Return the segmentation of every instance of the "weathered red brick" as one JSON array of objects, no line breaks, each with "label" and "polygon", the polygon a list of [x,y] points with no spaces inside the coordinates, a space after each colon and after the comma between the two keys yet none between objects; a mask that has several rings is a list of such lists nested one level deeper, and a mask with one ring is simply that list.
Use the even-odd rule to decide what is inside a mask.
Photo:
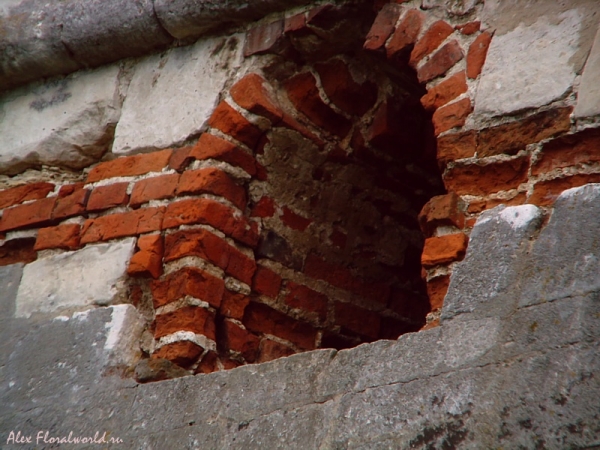
[{"label": "weathered red brick", "polygon": [[7,189],[0,192],[0,210],[29,200],[35,200],[45,198],[48,194],[54,190],[54,184],[43,182],[38,182]]},{"label": "weathered red brick", "polygon": [[169,274],[164,280],[154,281],[151,284],[154,307],[157,308],[164,305],[178,300],[188,295],[206,302],[215,308],[219,307],[225,290],[224,281],[200,269],[189,267],[185,267],[179,271]]},{"label": "weathered red brick", "polygon": [[446,275],[433,278],[427,282],[427,291],[431,307],[431,310],[436,310],[441,309],[443,305],[444,299],[448,290],[450,280],[450,276]]},{"label": "weathered red brick", "polygon": [[464,57],[461,47],[456,40],[453,40],[446,44],[440,49],[417,71],[417,75],[419,82],[426,83],[444,74]]},{"label": "weathered red brick", "polygon": [[459,25],[456,26],[456,30],[457,29],[464,35],[471,35],[475,33],[480,30],[480,25],[481,25],[480,21],[472,21],[474,22],[469,22],[465,24]]},{"label": "weathered red brick", "polygon": [[255,261],[222,239],[207,230],[201,229],[195,230],[184,230],[167,235],[165,245],[165,262],[171,261],[188,256],[198,256],[214,264],[224,270],[228,274],[233,276],[246,284],[250,284],[256,267]]},{"label": "weathered red brick", "polygon": [[387,40],[394,30],[402,9],[399,5],[392,3],[387,3],[379,12],[366,38],[363,48],[367,50],[378,50],[382,48]]},{"label": "weathered red brick", "polygon": [[500,125],[479,131],[477,153],[479,157],[491,156],[501,154],[506,154],[513,155],[524,149],[529,144],[535,143],[566,131],[570,130],[570,115],[572,111],[572,107],[566,107],[541,112],[533,115],[521,120]]},{"label": "weathered red brick", "polygon": [[418,219],[420,227],[424,234],[428,237],[432,235],[437,227],[442,226],[454,226],[459,228],[463,228],[465,222],[464,205],[460,197],[453,192],[447,194],[434,197],[427,202],[419,214]]},{"label": "weathered red brick", "polygon": [[273,199],[269,197],[262,197],[252,208],[250,216],[255,217],[259,217],[263,218],[272,217],[275,213],[275,203]]},{"label": "weathered red brick", "polygon": [[86,189],[79,189],[72,194],[62,198],[58,198],[52,214],[52,219],[62,219],[83,214],[86,210],[86,206],[90,191]]},{"label": "weathered red brick", "polygon": [[387,57],[390,59],[401,57],[410,49],[417,39],[425,17],[423,13],[415,9],[411,9],[404,14],[404,15],[386,46]]},{"label": "weathered red brick", "polygon": [[19,263],[29,263],[37,259],[37,252],[34,248],[35,242],[35,238],[23,238],[21,239],[13,239],[6,242],[0,247],[0,266],[4,266]]},{"label": "weathered red brick", "polygon": [[38,233],[34,249],[39,251],[47,249],[58,248],[69,250],[73,250],[79,248],[80,242],[80,225],[76,224],[67,224],[46,228],[41,228]]},{"label": "weathered red brick", "polygon": [[321,320],[325,319],[327,312],[328,297],[325,295],[311,289],[306,286],[289,281],[286,285],[288,292],[285,298],[285,301],[289,306],[307,311],[316,313]]},{"label": "weathered red brick", "polygon": [[189,341],[179,341],[164,345],[153,353],[152,358],[156,359],[160,358],[168,360],[177,365],[184,368],[188,368],[194,364],[205,350],[201,346]]},{"label": "weathered red brick", "polygon": [[122,183],[117,183],[109,185],[97,187],[91,192],[86,208],[89,211],[98,211],[127,204],[129,197],[127,193],[127,190],[129,183],[124,182]]},{"label": "weathered red brick", "polygon": [[282,222],[289,227],[295,230],[301,231],[305,231],[308,226],[312,223],[312,219],[305,218],[295,213],[287,207],[283,207],[283,213],[281,217]]},{"label": "weathered red brick", "polygon": [[87,184],[105,179],[115,177],[131,176],[142,175],[151,172],[159,172],[168,165],[173,150],[168,149],[160,151],[118,158],[111,161],[101,163],[92,168],[87,177]]},{"label": "weathered red brick", "polygon": [[92,242],[102,241],[129,236],[133,236],[141,234],[160,230],[165,209],[163,206],[156,208],[147,208],[129,212],[113,214],[92,219],[86,220],[83,226],[81,234],[81,243],[84,244]]},{"label": "weathered red brick", "polygon": [[282,39],[284,30],[284,22],[282,19],[269,23],[262,23],[250,29],[246,41],[244,48],[244,56],[248,57],[255,54],[262,54],[276,51]]},{"label": "weathered red brick", "polygon": [[234,210],[216,201],[208,199],[201,198],[197,199],[182,200],[172,203],[167,207],[163,223],[163,228],[166,229],[180,226],[186,224],[207,224],[216,228],[235,239],[252,247],[257,245],[259,237],[257,223],[248,221],[245,217],[236,217]]},{"label": "weathered red brick", "polygon": [[377,339],[380,330],[381,322],[380,316],[376,313],[352,304],[339,302],[335,302],[335,323],[353,332],[372,339]]},{"label": "weathered red brick", "polygon": [[262,363],[289,356],[295,353],[293,349],[278,342],[268,339],[263,339],[260,344],[260,353],[257,362]]},{"label": "weathered red brick", "polygon": [[453,191],[460,195],[479,195],[483,196],[497,192],[517,188],[519,185],[527,180],[527,173],[529,165],[529,157],[520,157],[515,159],[483,165],[477,164],[458,164],[451,169],[447,170],[443,177],[446,187],[448,191]]},{"label": "weathered red brick", "polygon": [[[498,205],[503,204],[507,206],[512,206],[521,205],[526,202],[526,194],[523,192],[519,192],[513,197],[509,199],[504,198],[500,199],[475,200],[470,202],[467,211],[471,214],[477,214],[485,210],[493,208]],[[466,222],[467,227],[471,227],[474,223]]]},{"label": "weathered red brick", "polygon": [[463,98],[463,99],[437,109],[434,113],[432,119],[434,126],[434,130],[436,135],[455,127],[459,127],[465,124],[466,119],[473,109],[469,98]]},{"label": "weathered red brick", "polygon": [[180,176],[179,174],[168,174],[155,177],[147,178],[139,181],[135,184],[131,195],[130,206],[136,208],[149,201],[154,200],[170,198],[174,196],[179,182]]},{"label": "weathered red brick", "polygon": [[52,217],[52,212],[56,204],[57,198],[43,198],[24,205],[18,205],[4,210],[2,218],[0,220],[0,232],[22,228],[36,226],[41,226],[49,222]]},{"label": "weathered red brick", "polygon": [[350,130],[351,125],[349,121],[329,107],[320,97],[314,76],[309,72],[303,72],[287,80],[284,85],[289,98],[296,108],[307,117],[316,125],[340,137],[346,136]]},{"label": "weathered red brick", "polygon": [[201,361],[195,370],[195,374],[207,374],[212,373],[219,370],[218,361],[218,354],[212,351],[208,351],[203,357]]},{"label": "weathered red brick", "polygon": [[223,139],[208,133],[203,133],[198,142],[191,151],[189,156],[199,160],[214,159],[226,162],[230,164],[241,168],[251,175],[256,174],[256,162],[252,155]]},{"label": "weathered red brick", "polygon": [[221,315],[235,319],[239,320],[243,319],[245,309],[250,302],[250,298],[242,294],[232,292],[225,290],[222,301],[219,311]]},{"label": "weathered red brick", "polygon": [[153,278],[159,278],[162,274],[162,261],[164,250],[163,239],[160,234],[140,236],[137,242],[138,251],[134,254],[130,260],[128,268],[128,274],[132,276],[146,276],[150,275]]},{"label": "weathered red brick", "polygon": [[246,309],[244,316],[243,323],[246,328],[256,333],[261,333],[273,335],[289,341],[301,348],[308,350],[314,349],[316,345],[317,330],[308,324],[300,321],[295,320],[276,310],[266,305],[258,303],[251,302]]},{"label": "weathered red brick", "polygon": [[182,172],[188,166],[192,159],[190,155],[192,148],[191,146],[186,146],[174,150],[169,160],[168,167],[178,172]]},{"label": "weathered red brick", "polygon": [[488,32],[483,32],[476,38],[469,48],[467,55],[467,67],[466,71],[469,78],[474,79],[478,77],[482,70],[486,57],[487,53],[492,37]]},{"label": "weathered red brick", "polygon": [[421,259],[422,265],[426,268],[430,268],[439,265],[462,260],[466,252],[468,241],[468,237],[462,233],[455,233],[455,234],[433,237],[426,239]]},{"label": "weathered red brick", "polygon": [[255,73],[252,73],[245,76],[234,85],[230,90],[230,94],[235,102],[243,108],[253,113],[264,117],[270,120],[274,125],[281,121],[283,117],[283,111],[275,104],[264,85],[266,82],[261,76]]},{"label": "weathered red brick", "polygon": [[236,110],[229,105],[226,101],[222,101],[215,109],[209,121],[209,126],[215,128],[248,146],[250,149],[254,149],[263,132],[255,125],[250,122]]},{"label": "weathered red brick", "polygon": [[596,173],[594,174],[581,174],[543,181],[536,183],[534,187],[533,194],[529,197],[528,202],[540,206],[548,206],[554,203],[556,199],[563,191],[574,187],[578,187],[590,183],[596,183],[600,182],[600,174]]},{"label": "weathered red brick", "polygon": [[288,33],[300,30],[305,28],[306,24],[306,15],[304,12],[285,18],[284,25],[284,33]]},{"label": "weathered red brick", "polygon": [[454,134],[450,134],[437,138],[437,158],[439,163],[444,167],[448,162],[466,158],[470,158],[474,156],[477,150],[477,135],[476,131],[472,130],[466,132]]},{"label": "weathered red brick", "polygon": [[240,352],[242,356],[247,362],[251,363],[255,361],[258,355],[260,339],[244,328],[227,319],[223,321],[222,334],[222,339],[221,343],[228,349],[233,351]]},{"label": "weathered red brick", "polygon": [[409,63],[412,67],[416,67],[418,62],[437,48],[448,36],[454,32],[454,28],[446,22],[442,20],[440,20],[433,23],[420,39],[416,43],[411,53]]},{"label": "weathered red brick", "polygon": [[252,287],[254,291],[260,294],[268,296],[272,298],[277,298],[281,287],[282,280],[280,276],[267,267],[262,266],[258,266],[253,279]]},{"label": "weathered red brick", "polygon": [[538,175],[556,169],[600,162],[600,129],[589,129],[570,135],[564,136],[544,144],[542,151],[538,156],[538,159],[532,167],[532,175]]},{"label": "weathered red brick", "polygon": [[454,99],[463,93],[467,91],[468,87],[466,81],[465,71],[461,71],[443,81],[434,87],[428,90],[427,94],[421,98],[421,103],[427,111],[433,111]]},{"label": "weathered red brick", "polygon": [[58,193],[58,198],[63,198],[69,196],[77,191],[81,190],[85,187],[85,183],[83,182],[76,182],[78,183],[73,183],[61,186]]},{"label": "weathered red brick", "polygon": [[353,78],[345,62],[338,58],[334,58],[326,63],[321,63],[315,64],[315,68],[318,72],[323,89],[331,102],[344,111],[350,114],[361,116],[367,112],[377,102],[378,90],[377,85],[369,81],[359,84]]},{"label": "weathered red brick", "polygon": [[186,171],[182,174],[177,191],[177,195],[188,194],[197,194],[208,193],[223,197],[230,201],[241,210],[245,209],[246,203],[246,196],[245,189],[241,186],[237,185],[226,173],[219,169],[215,168],[206,168],[202,169]]},{"label": "weathered red brick", "polygon": [[187,306],[169,313],[157,315],[155,319],[155,338],[158,339],[164,336],[180,331],[189,331],[197,334],[202,335],[214,340],[216,338],[215,333],[214,313],[205,308],[193,306]]}]

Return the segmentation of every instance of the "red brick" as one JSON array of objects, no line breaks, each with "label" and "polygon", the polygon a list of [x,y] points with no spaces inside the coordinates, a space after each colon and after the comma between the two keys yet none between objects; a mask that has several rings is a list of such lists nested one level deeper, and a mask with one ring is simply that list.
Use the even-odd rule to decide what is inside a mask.
[{"label": "red brick", "polygon": [[548,206],[553,204],[556,199],[563,191],[574,187],[578,187],[590,183],[600,183],[600,174],[579,174],[576,175],[539,182],[535,184],[533,194],[529,197],[528,202],[540,206]]},{"label": "red brick", "polygon": [[127,193],[127,190],[129,183],[126,182],[122,183],[116,183],[111,185],[101,186],[94,189],[91,193],[86,207],[88,211],[98,211],[127,204],[129,197]]},{"label": "red brick", "polygon": [[80,225],[76,224],[67,224],[58,226],[39,229],[34,249],[39,251],[47,249],[58,248],[69,250],[73,250],[79,248],[80,240]]},{"label": "red brick", "polygon": [[468,241],[468,237],[462,233],[456,233],[437,237],[433,237],[426,239],[421,260],[422,265],[426,268],[430,268],[439,265],[462,260],[466,252]]},{"label": "red brick", "polygon": [[222,101],[215,109],[209,121],[209,126],[215,128],[241,142],[246,145],[251,149],[254,149],[263,132],[255,125],[251,123],[243,116],[226,102]]},{"label": "red brick", "polygon": [[245,309],[250,302],[250,298],[242,294],[232,292],[225,290],[222,301],[219,311],[221,315],[235,319],[239,320],[243,319]]},{"label": "red brick", "polygon": [[0,191],[0,210],[29,200],[35,200],[45,198],[48,194],[54,190],[54,184],[43,182],[37,182]]},{"label": "red brick", "polygon": [[464,205],[460,197],[453,192],[447,194],[434,197],[427,202],[421,211],[418,217],[419,224],[422,231],[427,237],[431,236],[439,226],[454,226],[459,228],[463,228],[465,222]]},{"label": "red brick", "polygon": [[34,248],[35,242],[35,238],[24,238],[22,239],[15,239],[5,242],[0,248],[0,266],[4,266],[19,263],[29,263],[37,259],[37,252]]},{"label": "red brick", "polygon": [[475,33],[480,30],[480,25],[481,25],[480,21],[473,21],[475,22],[470,22],[465,24],[459,25],[456,26],[456,30],[457,29],[464,35],[471,35]]},{"label": "red brick", "polygon": [[411,9],[404,14],[404,15],[386,46],[387,55],[389,59],[400,57],[410,49],[417,39],[425,17],[423,13],[417,10]]},{"label": "red brick", "polygon": [[479,157],[491,156],[501,154],[506,154],[513,155],[524,149],[528,144],[532,144],[569,130],[571,125],[570,118],[572,107],[565,107],[542,112],[533,115],[521,120],[500,125],[486,129],[480,131],[477,148],[477,153]]},{"label": "red brick", "polygon": [[175,202],[168,205],[163,222],[163,229],[176,227],[187,224],[207,224],[216,228],[235,239],[252,247],[257,246],[259,237],[257,223],[248,221],[245,217],[237,217],[234,210],[216,201],[208,199],[201,198],[199,199],[192,199]]},{"label": "red brick", "polygon": [[289,281],[287,284],[287,288],[288,292],[285,298],[285,301],[289,306],[307,311],[316,313],[321,320],[325,319],[327,312],[328,297],[305,286]]},{"label": "red brick", "polygon": [[245,189],[234,182],[226,173],[219,169],[215,168],[205,168],[196,170],[186,171],[182,174],[177,191],[177,195],[190,194],[197,194],[208,193],[223,197],[230,201],[238,208],[244,210],[246,205],[246,196]]},{"label": "red brick", "polygon": [[61,186],[58,193],[58,198],[63,198],[69,196],[77,191],[81,190],[85,187],[85,183],[83,182],[76,182],[78,183],[74,183],[66,185]]},{"label": "red brick", "polygon": [[338,58],[334,58],[326,63],[319,63],[314,65],[319,75],[322,87],[330,101],[342,110],[350,114],[361,116],[371,109],[377,100],[378,94],[378,90],[377,85],[367,80],[362,84],[357,83],[353,78],[345,62]]},{"label": "red brick", "polygon": [[[520,192],[513,197],[509,199],[491,199],[480,201],[473,201],[469,203],[468,212],[471,214],[477,214],[485,210],[493,208],[498,205],[503,204],[507,206],[512,206],[521,205],[526,202],[526,195],[524,192]],[[467,224],[468,228],[473,226],[468,223]]]},{"label": "red brick", "polygon": [[450,35],[454,32],[454,28],[444,21],[440,20],[433,23],[423,36],[418,40],[411,53],[409,63],[412,67],[416,67],[418,62],[433,51]]},{"label": "red brick", "polygon": [[118,158],[111,161],[101,163],[91,169],[88,175],[86,183],[90,183],[113,177],[135,176],[145,174],[151,172],[160,172],[169,162],[173,150],[169,149],[150,153]]},{"label": "red brick", "polygon": [[252,277],[256,268],[256,264],[254,260],[238,250],[219,237],[206,230],[199,229],[197,230],[184,230],[167,235],[166,240],[165,262],[171,261],[188,256],[197,256],[211,262],[239,280],[247,284],[251,283]]},{"label": "red brick", "polygon": [[399,18],[401,12],[401,8],[399,5],[392,3],[387,3],[379,12],[366,38],[363,48],[367,50],[378,50],[382,48],[389,37],[392,33]]},{"label": "red brick", "polygon": [[433,111],[451,101],[463,93],[467,91],[468,87],[466,81],[466,76],[464,71],[461,71],[438,84],[434,87],[428,90],[427,94],[421,98],[421,103],[427,111]]},{"label": "red brick", "polygon": [[564,136],[545,144],[535,163],[532,167],[532,174],[536,175],[556,169],[600,162],[600,129],[587,129],[575,134]]},{"label": "red brick", "polygon": [[242,365],[240,362],[230,358],[221,356],[223,357],[218,358],[222,365],[223,369],[224,370],[229,370],[233,369]]},{"label": "red brick", "polygon": [[62,219],[83,214],[86,210],[86,206],[90,191],[85,189],[77,190],[72,194],[62,198],[58,198],[52,214],[52,219]]},{"label": "red brick", "polygon": [[260,353],[257,362],[262,363],[289,356],[295,353],[293,349],[278,342],[268,339],[262,339],[260,346]]},{"label": "red brick", "polygon": [[300,13],[293,16],[286,18],[284,24],[284,33],[288,33],[300,30],[306,27],[306,13]]},{"label": "red brick", "polygon": [[427,282],[427,291],[431,307],[431,310],[436,310],[441,309],[443,305],[444,299],[448,290],[450,279],[450,275],[435,277]]},{"label": "red brick", "polygon": [[450,134],[437,138],[437,158],[439,163],[444,166],[449,162],[464,158],[470,158],[476,155],[475,154],[477,149],[477,135],[476,131],[473,130],[462,133]]},{"label": "red brick", "polygon": [[312,223],[312,220],[303,217],[295,213],[287,207],[283,207],[283,214],[281,215],[281,219],[284,224],[292,229],[299,231],[305,231],[308,226]]},{"label": "red brick", "polygon": [[204,356],[195,371],[195,374],[205,374],[212,373],[219,370],[218,363],[217,364],[218,358],[218,354],[212,351],[208,351]]},{"label": "red brick", "polygon": [[190,155],[192,149],[191,145],[173,150],[173,152],[169,160],[168,167],[181,173],[188,166],[192,159]]},{"label": "red brick", "polygon": [[445,45],[439,50],[417,71],[417,75],[419,82],[426,83],[444,74],[464,57],[461,47],[455,39]]},{"label": "red brick", "polygon": [[437,109],[433,115],[432,119],[434,126],[434,131],[436,135],[455,127],[459,127],[465,124],[466,119],[473,109],[469,98],[463,98],[461,100]]},{"label": "red brick", "polygon": [[250,332],[229,320],[223,320],[223,338],[221,342],[227,349],[242,353],[240,354],[247,362],[252,363],[257,359],[260,341],[260,339]]},{"label": "red brick", "polygon": [[52,212],[56,204],[57,198],[43,198],[45,199],[36,200],[31,203],[16,206],[4,210],[2,218],[0,220],[0,232],[22,228],[44,225],[50,221],[52,216]]},{"label": "red brick", "polygon": [[177,365],[184,368],[188,368],[195,363],[204,351],[202,347],[190,341],[179,341],[174,343],[166,344],[152,354],[152,358],[156,359],[160,358],[168,360]]},{"label": "red brick", "polygon": [[487,53],[492,37],[488,32],[483,32],[476,38],[469,48],[467,55],[467,67],[466,71],[469,78],[474,79],[478,77],[482,70],[486,57]]},{"label": "red brick", "polygon": [[131,258],[128,269],[128,274],[132,276],[147,276],[149,275],[153,278],[159,278],[162,274],[162,261],[164,250],[163,239],[161,235],[147,235],[139,237],[137,243],[138,251]]},{"label": "red brick", "polygon": [[266,305],[252,302],[246,309],[243,322],[244,326],[252,332],[270,334],[289,341],[303,349],[310,350],[315,349],[317,332],[313,327],[306,323],[295,320],[272,308]]},{"label": "red brick", "polygon": [[245,151],[241,149],[229,142],[212,134],[203,133],[198,142],[191,151],[189,156],[199,160],[214,159],[226,162],[230,164],[241,168],[251,175],[256,174],[256,163],[254,158]]},{"label": "red brick", "polygon": [[130,206],[136,208],[149,201],[154,200],[170,198],[174,196],[179,182],[180,176],[179,174],[168,174],[155,177],[147,178],[139,181],[135,184],[131,195]]},{"label": "red brick", "polygon": [[155,338],[158,339],[164,336],[180,331],[189,331],[199,335],[202,335],[214,340],[216,339],[215,332],[214,313],[202,307],[187,306],[169,313],[157,315],[155,319]]},{"label": "red brick", "polygon": [[380,330],[381,322],[381,318],[376,313],[348,303],[336,302],[335,305],[335,323],[353,332],[372,339],[377,339]]},{"label": "red brick", "polygon": [[265,81],[261,76],[255,73],[250,73],[237,82],[230,90],[230,94],[235,102],[240,106],[250,112],[264,117],[270,120],[274,125],[280,122],[283,117],[283,112],[279,107],[275,105],[264,85]]},{"label": "red brick", "polygon": [[282,280],[280,276],[266,267],[262,266],[258,266],[255,273],[252,286],[253,290],[254,291],[260,294],[268,296],[272,298],[277,298],[281,287]]},{"label": "red brick", "polygon": [[493,163],[485,165],[474,164],[464,165],[457,165],[452,168],[447,170],[443,177],[447,190],[456,192],[459,195],[479,195],[484,196],[493,193],[506,190],[514,189],[527,180],[527,173],[529,165],[529,157],[521,157],[512,160]]},{"label": "red brick", "polygon": [[84,223],[81,235],[81,243],[84,244],[92,242],[102,241],[129,236],[137,235],[160,230],[165,208],[161,207],[158,208],[147,208],[129,212],[113,214],[92,219],[89,219]]},{"label": "red brick", "polygon": [[252,208],[250,215],[253,217],[259,217],[263,218],[272,217],[275,213],[275,203],[273,199],[268,197],[262,197]]},{"label": "red brick", "polygon": [[155,308],[159,307],[178,300],[188,295],[206,302],[217,309],[220,306],[223,295],[225,289],[223,280],[197,268],[190,267],[186,267],[176,272],[169,274],[164,280],[152,281],[151,286]]},{"label": "red brick", "polygon": [[347,119],[337,113],[324,103],[319,94],[314,76],[309,72],[303,72],[287,80],[284,85],[289,98],[296,108],[307,117],[316,125],[340,137],[346,136],[350,130],[351,124]]},{"label": "red brick", "polygon": [[284,20],[279,20],[269,23],[262,23],[249,30],[244,49],[244,56],[248,57],[255,54],[262,54],[277,51],[283,36],[284,28]]}]

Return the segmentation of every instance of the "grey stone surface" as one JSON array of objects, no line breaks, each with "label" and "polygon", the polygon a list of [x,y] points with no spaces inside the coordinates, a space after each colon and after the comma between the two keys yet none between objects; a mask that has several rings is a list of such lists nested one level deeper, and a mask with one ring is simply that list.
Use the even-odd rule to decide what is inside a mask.
[{"label": "grey stone surface", "polygon": [[0,322],[13,316],[15,312],[16,299],[19,285],[23,271],[23,264],[20,263],[11,265],[0,267],[0,285],[2,288],[0,291],[0,310],[3,312],[0,315]]},{"label": "grey stone surface", "polygon": [[35,313],[48,313],[69,308],[79,308],[91,305],[107,305],[123,294],[124,288],[122,281],[126,274],[127,266],[135,245],[135,238],[129,238],[118,242],[93,245],[77,251],[63,253],[39,259],[25,266],[16,301],[16,317],[28,317]]},{"label": "grey stone surface", "polygon": [[528,263],[523,269],[522,282],[519,298],[519,306],[524,306],[547,302],[562,298],[578,296],[600,291],[600,236],[597,231],[596,225],[600,219],[600,184],[591,184],[564,191],[557,199],[548,225],[542,230],[531,251]]},{"label": "grey stone surface", "polygon": [[206,126],[206,122],[217,103],[227,80],[236,72],[241,62],[241,35],[235,35],[228,38],[214,38],[201,40],[192,46],[173,49],[160,55],[148,57],[137,65],[124,103],[121,117],[116,129],[113,153],[124,154],[166,147],[181,143],[191,136],[199,134]]},{"label": "grey stone surface", "polygon": [[528,249],[528,243],[540,224],[541,220],[541,211],[533,205],[510,207],[499,206],[482,214],[471,232],[468,251],[464,260],[455,266],[442,311],[442,320],[447,320],[461,314],[474,313],[479,317],[501,317],[511,314],[516,307],[516,298],[519,287],[516,280],[524,265],[523,260]]},{"label": "grey stone surface", "polygon": [[577,96],[577,103],[574,112],[575,117],[583,117],[592,116],[600,114],[600,29],[597,33],[588,58],[584,68]]},{"label": "grey stone surface", "polygon": [[2,149],[0,156],[0,174],[16,174],[27,168],[45,165],[73,168],[82,168],[96,161],[108,150],[121,109],[119,70],[118,66],[109,66],[92,72],[80,72],[65,79],[41,84],[29,89],[23,88],[12,92],[0,98],[0,145]]},{"label": "grey stone surface", "polygon": [[583,26],[583,18],[590,11],[574,7],[555,16],[547,16],[547,11],[542,11],[535,22],[527,25],[521,23],[515,28],[505,34],[496,33],[490,45],[475,98],[475,115],[494,116],[508,114],[545,105],[565,96],[572,87],[577,71],[573,61],[580,48]]}]

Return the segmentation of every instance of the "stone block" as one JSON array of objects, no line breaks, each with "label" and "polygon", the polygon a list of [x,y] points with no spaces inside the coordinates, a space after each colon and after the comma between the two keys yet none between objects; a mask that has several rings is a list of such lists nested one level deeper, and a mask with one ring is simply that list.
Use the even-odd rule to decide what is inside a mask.
[{"label": "stone block", "polygon": [[600,29],[597,33],[585,66],[583,72],[577,95],[577,103],[574,112],[574,117],[583,117],[592,116],[600,114],[600,85],[598,82],[598,75],[600,72]]},{"label": "stone block", "polygon": [[2,311],[2,315],[3,319],[13,316],[15,311],[17,294],[19,285],[23,271],[23,264],[14,264],[11,265],[0,267],[0,284],[3,288],[0,297],[0,308]]},{"label": "stone block", "polygon": [[121,109],[119,97],[119,68],[115,66],[109,66],[89,72],[79,72],[64,79],[51,81],[24,88],[5,94],[0,100],[0,146],[4,149],[0,157],[0,174],[16,174],[28,168],[44,165],[81,169],[98,160],[108,150]]},{"label": "stone block", "polygon": [[197,135],[206,128],[208,120],[218,102],[220,94],[229,78],[235,74],[240,64],[241,53],[240,36],[236,35],[229,38],[209,38],[201,40],[192,46],[175,48],[159,55],[147,57],[136,66],[123,107],[122,116],[116,129],[113,152],[120,155],[164,148],[182,143],[193,135]]},{"label": "stone block", "polygon": [[117,299],[123,292],[121,281],[126,272],[128,263],[135,247],[135,239],[130,238],[118,242],[89,246],[81,250],[59,254],[40,259],[25,266],[16,301],[16,317],[28,317],[35,313],[48,313],[67,308],[79,308],[91,305],[105,305]]}]

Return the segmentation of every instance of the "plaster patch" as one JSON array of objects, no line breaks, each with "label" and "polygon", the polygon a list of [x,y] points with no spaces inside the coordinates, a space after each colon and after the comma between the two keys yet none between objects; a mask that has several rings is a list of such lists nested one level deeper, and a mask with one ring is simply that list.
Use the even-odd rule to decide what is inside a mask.
[{"label": "plaster patch", "polygon": [[534,221],[539,219],[541,217],[541,213],[540,209],[533,205],[524,205],[507,207],[499,213],[499,217],[510,225],[514,229],[524,228]]}]

